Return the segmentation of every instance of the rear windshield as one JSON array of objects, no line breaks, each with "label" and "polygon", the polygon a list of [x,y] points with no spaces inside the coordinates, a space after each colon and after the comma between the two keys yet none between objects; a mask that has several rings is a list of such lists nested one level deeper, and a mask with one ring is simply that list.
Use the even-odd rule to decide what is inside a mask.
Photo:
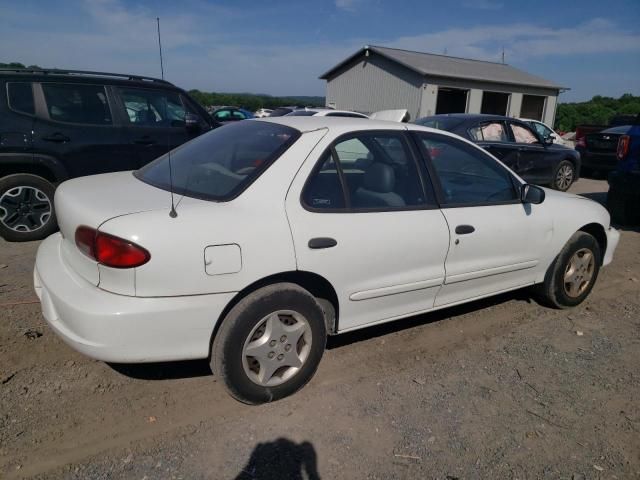
[{"label": "rear windshield", "polygon": [[416,124],[432,128],[446,131],[450,131],[458,126],[464,122],[464,120],[459,118],[454,117],[438,116],[434,116],[430,117],[424,117],[416,120],[415,122]]},{"label": "rear windshield", "polygon": [[169,165],[169,154],[164,155],[134,173],[137,178],[156,187],[170,191],[170,166],[173,179],[173,191],[177,194],[206,200],[223,201],[231,200],[241,193],[256,179],[299,138],[300,132],[287,126],[252,120],[226,125],[203,135],[179,147],[171,152],[171,165]]},{"label": "rear windshield", "polygon": [[292,109],[284,107],[281,107],[274,109],[270,114],[271,117],[275,117],[282,116],[286,115],[293,111]]},{"label": "rear windshield", "polygon": [[312,116],[319,112],[311,110],[310,110],[295,110],[285,115],[290,116]]}]

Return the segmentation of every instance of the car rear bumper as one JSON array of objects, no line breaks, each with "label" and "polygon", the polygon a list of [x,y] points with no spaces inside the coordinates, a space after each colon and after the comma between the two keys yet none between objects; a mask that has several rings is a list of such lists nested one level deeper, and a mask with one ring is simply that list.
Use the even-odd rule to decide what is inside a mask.
[{"label": "car rear bumper", "polygon": [[607,246],[606,251],[603,258],[603,267],[611,263],[613,259],[613,256],[619,242],[620,234],[618,230],[612,227],[611,227],[606,231],[607,241]]},{"label": "car rear bumper", "polygon": [[209,354],[210,339],[216,323],[224,309],[235,293],[186,296],[145,298],[125,296],[104,291],[86,281],[65,264],[60,252],[62,237],[58,232],[43,241],[38,250],[34,272],[34,288],[41,302],[43,315],[51,328],[71,347],[86,355],[103,361],[119,363],[150,362],[206,358]]},{"label": "car rear bumper", "polygon": [[618,161],[615,152],[610,154],[598,154],[594,153],[584,152],[581,156],[582,163],[582,167],[597,170],[601,170],[610,171],[615,169],[618,163]]}]

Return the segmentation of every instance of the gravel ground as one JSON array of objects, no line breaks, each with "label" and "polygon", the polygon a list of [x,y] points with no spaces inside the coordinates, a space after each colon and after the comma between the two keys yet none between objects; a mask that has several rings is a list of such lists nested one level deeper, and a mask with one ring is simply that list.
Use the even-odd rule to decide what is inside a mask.
[{"label": "gravel ground", "polygon": [[[357,479],[478,479],[495,478],[540,479],[640,479],[640,232],[624,230],[614,263],[603,271],[590,298],[578,308],[562,311],[547,309],[532,302],[526,290],[330,339],[329,348],[313,381],[295,396],[269,405],[250,408],[233,401],[211,375],[206,361],[117,367],[83,357],[63,344],[45,325],[32,290],[32,266],[37,243],[11,244],[0,241],[0,478],[83,478]],[[602,202],[606,182],[581,179],[572,189]]]}]

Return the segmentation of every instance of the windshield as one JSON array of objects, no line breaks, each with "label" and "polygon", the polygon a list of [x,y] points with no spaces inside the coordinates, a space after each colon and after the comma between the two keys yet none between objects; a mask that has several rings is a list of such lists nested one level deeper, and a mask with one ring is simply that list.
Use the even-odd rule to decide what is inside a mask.
[{"label": "windshield", "polygon": [[[213,130],[179,147],[171,152],[171,166],[173,181],[173,190],[176,194],[208,200],[225,201],[230,200],[240,194],[256,179],[299,138],[301,132],[286,126],[253,120],[234,123]],[[170,190],[169,171],[169,155],[165,154],[134,173],[136,177],[144,182],[165,190]]]},{"label": "windshield", "polygon": [[454,117],[442,116],[433,116],[431,117],[424,117],[419,119],[415,121],[416,124],[428,127],[446,131],[450,131],[458,126],[464,122],[464,119]]}]

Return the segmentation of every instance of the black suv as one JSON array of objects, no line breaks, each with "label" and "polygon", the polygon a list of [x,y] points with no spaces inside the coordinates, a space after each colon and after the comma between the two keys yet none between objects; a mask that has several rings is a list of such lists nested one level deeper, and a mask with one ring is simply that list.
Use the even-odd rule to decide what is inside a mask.
[{"label": "black suv", "polygon": [[527,123],[516,119],[503,116],[483,114],[443,114],[417,119],[416,124],[448,131],[461,136],[479,145],[499,159],[529,183],[548,185],[557,190],[565,191],[579,178],[581,167],[580,155],[576,150],[554,143],[552,137],[543,138]]},{"label": "black suv", "polygon": [[166,81],[153,78],[97,72],[58,70],[0,70],[0,235],[11,242],[43,239],[57,228],[53,203],[54,187],[64,180],[80,176],[136,169],[183,143],[219,125],[186,92]]}]

